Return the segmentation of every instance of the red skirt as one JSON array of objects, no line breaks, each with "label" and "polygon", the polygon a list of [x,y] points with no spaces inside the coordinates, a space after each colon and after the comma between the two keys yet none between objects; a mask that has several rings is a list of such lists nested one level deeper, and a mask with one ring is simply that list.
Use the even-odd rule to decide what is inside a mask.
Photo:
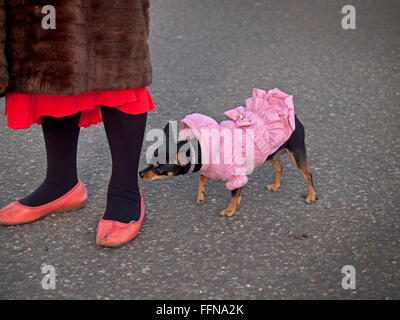
[{"label": "red skirt", "polygon": [[41,116],[63,117],[71,115],[81,112],[79,127],[88,127],[103,121],[102,118],[100,106],[114,107],[125,113],[134,115],[146,113],[154,109],[154,103],[146,87],[142,88],[121,90],[99,91],[89,92],[74,96],[42,95],[11,93],[7,93],[5,99],[5,113],[8,127],[14,129],[24,129],[29,128],[33,123],[41,124]]}]

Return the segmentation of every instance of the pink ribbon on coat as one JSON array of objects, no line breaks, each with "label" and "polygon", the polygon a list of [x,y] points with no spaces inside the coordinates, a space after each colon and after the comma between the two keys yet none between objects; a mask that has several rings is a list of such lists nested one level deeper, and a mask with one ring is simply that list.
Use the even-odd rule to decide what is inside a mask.
[{"label": "pink ribbon on coat", "polygon": [[235,122],[238,127],[242,127],[249,126],[255,124],[255,122],[252,118],[253,115],[249,112],[242,106],[229,110],[225,112],[225,115]]}]

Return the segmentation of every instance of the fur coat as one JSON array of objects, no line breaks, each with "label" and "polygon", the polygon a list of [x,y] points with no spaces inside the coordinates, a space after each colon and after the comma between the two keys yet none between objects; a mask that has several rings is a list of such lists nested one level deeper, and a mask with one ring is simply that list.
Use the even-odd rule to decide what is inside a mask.
[{"label": "fur coat", "polygon": [[[132,89],[151,85],[152,70],[147,39],[149,32],[149,0],[0,0],[0,98],[7,92],[54,95],[75,95],[90,91]],[[47,5],[52,5],[56,10],[56,29],[43,29],[42,20],[48,13],[42,13],[42,8]]]}]

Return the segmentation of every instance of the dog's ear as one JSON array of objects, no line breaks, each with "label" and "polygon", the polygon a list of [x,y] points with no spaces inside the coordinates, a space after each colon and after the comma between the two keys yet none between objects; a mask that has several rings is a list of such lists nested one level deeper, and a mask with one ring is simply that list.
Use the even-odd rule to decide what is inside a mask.
[{"label": "dog's ear", "polygon": [[178,165],[182,166],[186,166],[189,162],[189,158],[188,157],[187,152],[178,152],[177,155],[177,161]]},{"label": "dog's ear", "polygon": [[171,141],[174,143],[178,142],[177,141],[177,133],[176,122],[172,121],[172,125],[171,126],[171,122],[168,122],[164,128],[164,132],[166,139],[167,144],[171,138]]},{"label": "dog's ear", "polygon": [[170,123],[168,122],[164,128],[164,133],[166,138],[166,142],[170,141],[169,140],[170,132]]},{"label": "dog's ear", "polygon": [[180,141],[178,144],[177,163],[181,166],[186,166],[190,161],[190,156],[191,154],[189,142],[188,144],[187,141]]}]

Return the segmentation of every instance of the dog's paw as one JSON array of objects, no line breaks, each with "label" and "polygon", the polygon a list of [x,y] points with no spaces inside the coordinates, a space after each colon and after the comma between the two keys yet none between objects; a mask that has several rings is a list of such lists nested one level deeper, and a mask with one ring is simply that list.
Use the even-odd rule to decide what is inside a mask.
[{"label": "dog's paw", "polygon": [[225,209],[223,210],[219,213],[223,216],[225,216],[232,217],[234,215],[235,211],[233,211],[235,210]]},{"label": "dog's paw", "polygon": [[280,185],[273,184],[268,186],[267,185],[267,190],[271,191],[276,192],[279,190],[280,186]]},{"label": "dog's paw", "polygon": [[199,193],[197,199],[197,204],[200,204],[204,202],[205,198],[204,193]]},{"label": "dog's paw", "polygon": [[314,193],[314,195],[310,195],[310,194],[304,197],[305,198],[305,202],[308,204],[312,204],[314,202],[318,199]]}]

